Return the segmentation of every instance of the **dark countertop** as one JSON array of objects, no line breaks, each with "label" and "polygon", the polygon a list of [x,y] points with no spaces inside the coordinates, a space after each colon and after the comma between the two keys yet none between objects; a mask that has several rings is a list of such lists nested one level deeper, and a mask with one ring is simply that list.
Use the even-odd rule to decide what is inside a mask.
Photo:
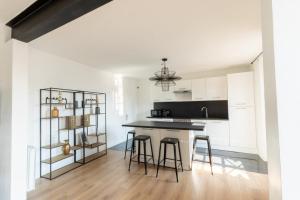
[{"label": "dark countertop", "polygon": [[178,117],[153,117],[149,116],[146,118],[155,119],[184,119],[199,120],[222,120],[227,121],[230,119],[222,118],[213,118],[215,117],[209,118],[199,118],[201,117],[197,118],[198,117],[194,118]]},{"label": "dark countertop", "polygon": [[136,121],[136,122],[125,124],[124,124],[121,126],[128,127],[133,127],[148,128],[167,129],[171,129],[186,130],[190,130],[203,131],[205,127],[204,126],[194,125],[192,124],[194,123],[176,122],[165,122],[147,121]]}]

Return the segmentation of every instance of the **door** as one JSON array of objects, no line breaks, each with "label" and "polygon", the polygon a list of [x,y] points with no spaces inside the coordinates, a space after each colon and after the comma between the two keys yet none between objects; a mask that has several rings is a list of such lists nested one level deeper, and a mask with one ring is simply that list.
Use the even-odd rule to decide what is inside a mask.
[{"label": "door", "polygon": [[210,139],[212,146],[213,149],[214,145],[221,146],[229,146],[229,126],[228,121],[218,120],[208,120],[206,124],[206,132]]},{"label": "door", "polygon": [[194,79],[196,80],[192,80],[192,100],[195,101],[202,101],[206,100],[206,79]]},{"label": "door", "polygon": [[230,122],[229,120],[230,128],[230,145],[234,147],[256,148],[256,140],[255,119],[255,114],[254,107],[241,106],[239,107],[230,107],[229,110],[229,114]]},{"label": "door", "polygon": [[228,77],[228,102],[230,106],[253,106],[254,104],[254,83],[253,72],[245,72],[243,73],[229,74]]},{"label": "door", "polygon": [[222,77],[217,77],[207,78],[206,81],[206,92],[208,100],[227,100],[227,78],[224,76],[220,76]]}]

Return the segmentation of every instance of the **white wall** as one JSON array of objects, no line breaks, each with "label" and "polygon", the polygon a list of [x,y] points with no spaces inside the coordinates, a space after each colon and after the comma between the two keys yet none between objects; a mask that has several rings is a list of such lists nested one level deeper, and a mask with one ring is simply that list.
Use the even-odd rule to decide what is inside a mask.
[{"label": "white wall", "polygon": [[300,139],[299,131],[300,93],[300,80],[299,76],[300,72],[300,59],[299,61],[300,43],[299,37],[300,33],[300,28],[297,24],[299,23],[300,14],[299,10],[300,6],[300,1],[296,0],[263,0],[263,38],[264,58],[265,80],[266,102],[267,141],[268,151],[269,169],[270,199],[273,200],[281,199],[288,200],[300,198],[299,182],[300,176],[300,165],[298,148]]},{"label": "white wall", "polygon": [[[137,110],[136,111],[137,99],[137,81],[133,79],[123,78],[117,75],[99,70],[91,67],[74,62],[70,60],[43,52],[36,49],[30,48],[29,61],[29,74],[30,100],[29,107],[31,111],[29,119],[30,121],[30,131],[28,135],[28,144],[39,148],[39,89],[44,88],[53,87],[103,92],[107,93],[107,116],[108,148],[123,141],[126,139],[126,133],[125,129],[121,127],[122,123],[136,120]],[[37,169],[39,169],[39,159],[37,159]],[[37,171],[37,176],[40,174]]]},{"label": "white wall", "polygon": [[12,72],[11,69],[12,55],[11,46],[7,46],[5,43],[6,32],[3,24],[0,24],[0,138],[1,136],[0,143],[1,148],[0,155],[1,160],[0,165],[0,199],[10,199],[10,182],[11,162],[10,164],[11,156],[11,104],[12,106],[11,91],[12,86],[11,83],[11,76]]},{"label": "white wall", "polygon": [[27,106],[28,93],[28,78],[27,74],[28,70],[27,54],[28,50],[27,45],[21,42],[9,40],[10,30],[2,24],[0,24],[0,104],[0,134],[1,138],[0,143],[1,148],[0,155],[1,162],[0,163],[0,199],[6,199],[19,200],[26,199],[26,148],[27,122],[28,117]]},{"label": "white wall", "polygon": [[256,127],[257,137],[257,148],[259,156],[264,160],[267,161],[267,154],[266,137],[265,112],[264,81],[263,61],[263,57],[261,55],[253,64],[254,73],[255,102]]}]

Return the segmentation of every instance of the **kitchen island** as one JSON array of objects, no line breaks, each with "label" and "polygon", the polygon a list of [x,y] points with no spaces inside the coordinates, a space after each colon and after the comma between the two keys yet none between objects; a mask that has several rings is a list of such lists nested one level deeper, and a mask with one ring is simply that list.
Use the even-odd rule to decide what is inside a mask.
[{"label": "kitchen island", "polygon": [[[191,170],[191,161],[193,149],[193,141],[194,135],[193,131],[204,131],[205,126],[201,124],[188,123],[184,122],[167,122],[145,121],[137,121],[135,122],[121,125],[124,127],[130,127],[135,128],[136,135],[149,135],[152,141],[155,163],[157,162],[159,151],[160,140],[166,137],[170,137],[179,138],[180,142],[183,164],[183,168],[186,170]],[[167,158],[174,158],[173,151],[173,147],[170,145],[168,145],[167,150]],[[147,154],[151,154],[150,146],[147,146]],[[167,165],[173,166],[173,163],[167,163]],[[151,145],[148,142],[147,145]],[[179,158],[179,155],[176,156]],[[177,153],[178,155],[178,150]]]}]

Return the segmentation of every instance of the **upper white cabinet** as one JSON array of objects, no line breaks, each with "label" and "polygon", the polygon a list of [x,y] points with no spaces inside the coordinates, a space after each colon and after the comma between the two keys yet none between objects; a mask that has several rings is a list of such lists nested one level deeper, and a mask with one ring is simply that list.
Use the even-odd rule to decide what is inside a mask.
[{"label": "upper white cabinet", "polygon": [[174,87],[174,91],[182,91],[191,90],[192,88],[192,81],[190,80],[178,80],[180,81],[176,81],[176,86]]},{"label": "upper white cabinet", "polygon": [[254,105],[254,83],[253,72],[242,72],[244,73],[229,74],[228,77],[228,102],[230,106],[249,106]]},{"label": "upper white cabinet", "polygon": [[157,86],[152,86],[151,97],[152,95],[152,101],[155,102],[162,102],[175,101],[174,87],[170,87],[170,90],[166,92],[162,91],[162,88]]},{"label": "upper white cabinet", "polygon": [[192,81],[192,100],[196,101],[211,100],[227,100],[227,80],[226,76],[221,76],[219,77],[214,77],[202,79],[196,79]]},{"label": "upper white cabinet", "polygon": [[226,76],[219,76],[221,77],[217,77],[207,78],[206,81],[206,85],[207,99],[210,100],[226,100],[227,98],[227,80]]},{"label": "upper white cabinet", "polygon": [[206,79],[202,78],[204,79],[198,79],[192,80],[192,100],[199,101],[201,101],[206,100],[207,96],[206,98]]}]

